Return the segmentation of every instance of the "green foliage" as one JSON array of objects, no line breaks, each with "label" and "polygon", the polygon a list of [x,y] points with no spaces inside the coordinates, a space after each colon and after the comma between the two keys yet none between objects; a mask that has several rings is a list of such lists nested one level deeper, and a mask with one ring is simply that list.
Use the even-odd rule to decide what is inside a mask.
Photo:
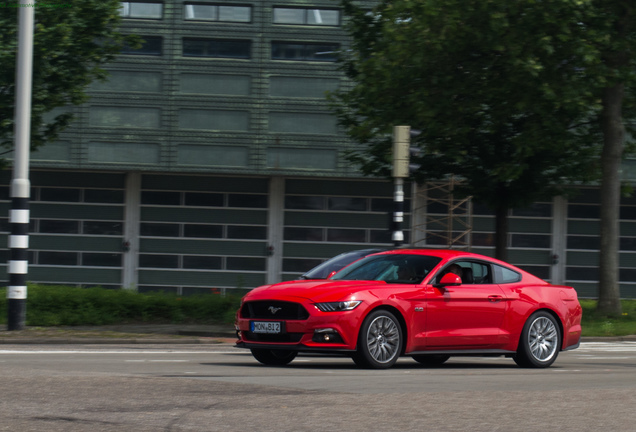
[{"label": "green foliage", "polygon": [[[97,325],[132,323],[179,323],[186,322],[209,323],[232,323],[240,302],[240,296],[236,295],[223,296],[216,294],[189,296],[185,297],[162,293],[141,294],[127,290],[111,290],[99,288],[81,288],[62,286],[48,286],[28,285],[26,326]],[[7,323],[6,288],[0,290],[0,323]]]},{"label": "green foliage", "polygon": [[[107,75],[101,66],[114,59],[125,43],[137,46],[139,39],[135,36],[125,36],[117,30],[121,20],[118,10],[121,4],[119,0],[83,0],[79,2],[48,2],[46,6],[35,6],[33,70],[32,123],[31,141],[34,148],[56,138],[59,133],[73,119],[69,113],[62,113],[52,118],[46,118],[45,114],[56,108],[81,104],[88,98],[83,89],[94,79],[104,79]],[[0,103],[0,145],[10,147],[13,139],[16,64],[18,40],[18,12],[20,8],[13,7],[18,1],[5,1],[0,10]],[[62,4],[67,7],[52,7],[56,3]]]},{"label": "green foliage", "polygon": [[597,308],[597,300],[581,300],[580,302],[583,309],[582,327],[584,336],[613,336],[636,335],[636,301],[632,300],[625,300],[621,301],[622,311],[620,315],[608,315],[599,312]]},{"label": "green foliage", "polygon": [[516,208],[562,193],[570,184],[599,179],[598,161],[603,141],[598,119],[601,109],[601,92],[613,77],[632,78],[636,67],[631,61],[632,70],[609,68],[603,55],[612,48],[612,15],[592,1],[556,0],[524,0],[512,2],[505,0],[400,0],[380,2],[369,14],[350,0],[343,0],[344,11],[349,17],[348,30],[353,39],[351,49],[342,56],[341,67],[352,81],[352,86],[331,94],[332,108],[351,137],[366,148],[349,156],[368,175],[388,176],[390,172],[392,125],[406,124],[422,131],[415,143],[422,148],[421,167],[414,177],[419,181],[442,179],[452,173],[467,179],[459,191],[494,209]]}]

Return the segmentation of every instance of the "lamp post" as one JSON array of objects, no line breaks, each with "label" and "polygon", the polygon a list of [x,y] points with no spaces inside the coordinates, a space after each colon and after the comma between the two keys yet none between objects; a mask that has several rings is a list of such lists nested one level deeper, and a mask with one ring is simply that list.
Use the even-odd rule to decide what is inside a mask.
[{"label": "lamp post", "polygon": [[14,135],[15,139],[13,175],[11,186],[11,197],[12,201],[9,218],[11,232],[9,238],[10,259],[8,265],[9,284],[7,289],[8,317],[8,330],[21,330],[25,327],[26,310],[28,262],[28,250],[29,204],[30,192],[29,169],[31,114],[33,47],[34,10],[34,3],[29,4],[20,4],[19,13],[19,34],[16,73],[16,99]]}]

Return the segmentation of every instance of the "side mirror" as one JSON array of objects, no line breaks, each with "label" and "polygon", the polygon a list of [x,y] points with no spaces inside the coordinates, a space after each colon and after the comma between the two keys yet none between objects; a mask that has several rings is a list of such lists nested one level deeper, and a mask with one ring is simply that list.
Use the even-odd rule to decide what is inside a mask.
[{"label": "side mirror", "polygon": [[330,279],[331,277],[337,273],[337,271],[332,271],[326,278],[326,279]]},{"label": "side mirror", "polygon": [[442,277],[440,281],[440,282],[436,285],[441,287],[448,286],[455,286],[463,284],[461,278],[457,275],[453,273],[448,273],[443,276]]}]

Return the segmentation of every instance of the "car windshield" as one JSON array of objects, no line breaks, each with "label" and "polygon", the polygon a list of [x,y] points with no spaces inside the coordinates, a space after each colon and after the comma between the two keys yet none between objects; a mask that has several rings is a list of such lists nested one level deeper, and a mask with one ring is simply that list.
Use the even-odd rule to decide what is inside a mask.
[{"label": "car windshield", "polygon": [[419,284],[424,278],[442,259],[438,257],[425,255],[391,254],[384,254],[366,257],[344,269],[331,278],[333,280],[369,280],[384,281],[388,283]]},{"label": "car windshield", "polygon": [[353,251],[343,253],[326,261],[305,273],[299,278],[303,279],[325,279],[334,271],[339,271],[351,263],[369,254],[383,251],[383,249],[367,249],[363,250]]}]

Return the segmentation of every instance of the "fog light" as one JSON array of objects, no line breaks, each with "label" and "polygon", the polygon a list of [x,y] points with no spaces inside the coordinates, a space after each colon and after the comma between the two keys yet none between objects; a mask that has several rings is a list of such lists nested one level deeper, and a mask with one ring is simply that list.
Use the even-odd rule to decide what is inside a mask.
[{"label": "fog light", "polygon": [[313,337],[311,341],[319,343],[344,343],[341,337],[335,329],[331,328],[325,328],[323,329],[315,329]]}]

